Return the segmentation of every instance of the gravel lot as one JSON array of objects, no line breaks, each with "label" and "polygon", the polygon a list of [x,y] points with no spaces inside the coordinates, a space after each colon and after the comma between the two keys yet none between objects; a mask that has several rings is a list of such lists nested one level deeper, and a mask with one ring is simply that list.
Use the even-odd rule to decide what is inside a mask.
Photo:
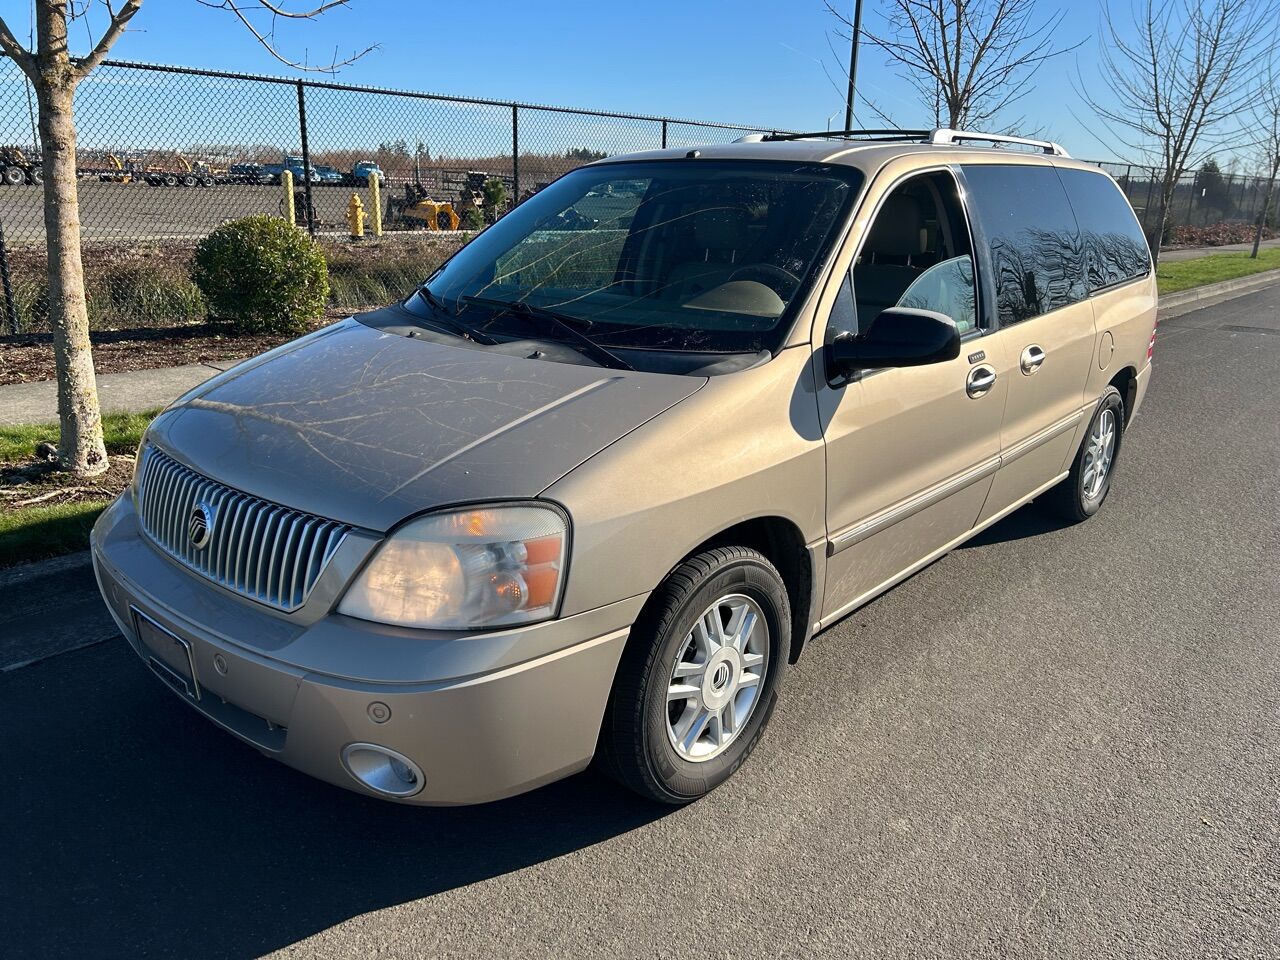
[{"label": "gravel lot", "polygon": [[[450,810],[398,808],[327,787],[262,758],[184,707],[136,661],[119,638],[1,673],[0,920],[5,956],[333,957],[681,957],[710,956],[1275,957],[1280,954],[1280,455],[1280,285],[1163,323],[1149,401],[1127,439],[1109,503],[1090,523],[1064,529],[1027,507],[817,638],[791,673],[765,742],[736,778],[709,798],[680,811],[654,809],[589,773],[495,806]],[[111,634],[83,566],[40,584],[10,584],[0,607],[0,634],[94,640]]]}]

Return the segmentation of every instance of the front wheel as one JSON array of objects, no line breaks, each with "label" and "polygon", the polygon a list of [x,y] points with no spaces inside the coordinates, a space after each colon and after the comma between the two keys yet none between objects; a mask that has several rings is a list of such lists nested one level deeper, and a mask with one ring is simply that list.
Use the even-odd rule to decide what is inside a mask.
[{"label": "front wheel", "polygon": [[1120,450],[1125,418],[1123,398],[1115,387],[1108,387],[1098,404],[1084,439],[1072,465],[1069,475],[1046,495],[1047,506],[1069,522],[1081,522],[1098,511],[1110,490],[1112,476],[1117,456]]},{"label": "front wheel", "polygon": [[660,587],[632,633],[621,661],[601,735],[601,751],[606,770],[626,786],[651,799],[670,804],[684,804],[699,798],[729,778],[753,751],[769,719],[789,656],[791,615],[786,587],[774,566],[756,550],[735,546],[712,549],[683,562]]}]

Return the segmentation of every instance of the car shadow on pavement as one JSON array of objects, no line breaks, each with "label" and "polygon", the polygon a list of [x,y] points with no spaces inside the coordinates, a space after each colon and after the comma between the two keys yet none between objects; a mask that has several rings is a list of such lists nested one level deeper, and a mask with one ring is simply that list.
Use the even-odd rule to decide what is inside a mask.
[{"label": "car shadow on pavement", "polygon": [[978,534],[961,545],[960,549],[966,549],[1036,537],[1066,529],[1072,525],[1056,515],[1039,503],[1033,502],[1020,508]]},{"label": "car shadow on pavement", "polygon": [[484,880],[594,844],[654,821],[667,813],[590,772],[510,800],[465,809],[408,807],[368,799],[311,779],[261,756],[180,703],[135,660],[121,637],[0,675],[0,760],[4,772],[0,824],[0,925],[3,956],[178,956],[192,960],[255,957],[361,914]]}]

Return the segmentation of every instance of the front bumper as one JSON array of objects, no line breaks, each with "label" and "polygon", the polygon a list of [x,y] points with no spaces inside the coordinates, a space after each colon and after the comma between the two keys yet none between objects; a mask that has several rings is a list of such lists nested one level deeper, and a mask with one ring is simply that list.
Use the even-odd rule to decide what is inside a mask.
[{"label": "front bumper", "polygon": [[228,593],[160,554],[142,534],[128,493],[109,506],[95,527],[91,543],[94,567],[105,602],[131,647],[188,704],[267,755],[325,781],[377,797],[342,764],[342,750],[353,742],[383,746],[412,760],[426,776],[421,790],[403,802],[423,804],[462,804],[488,801],[519,793],[583,769],[591,761],[618,660],[643,596],[570,617],[519,629],[472,635],[435,634],[385,627],[333,614],[303,622]]}]

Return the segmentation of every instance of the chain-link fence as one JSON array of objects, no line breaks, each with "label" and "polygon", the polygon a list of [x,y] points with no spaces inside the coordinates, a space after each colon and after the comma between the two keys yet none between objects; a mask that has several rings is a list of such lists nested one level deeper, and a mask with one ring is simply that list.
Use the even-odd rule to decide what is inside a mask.
[{"label": "chain-link fence", "polygon": [[[323,244],[330,268],[331,304],[338,311],[386,304],[412,287],[479,228],[568,170],[605,155],[668,146],[730,141],[755,129],[724,124],[597,112],[346,85],[107,61],[79,86],[77,96],[79,197],[91,325],[96,329],[178,325],[204,319],[204,302],[190,278],[190,257],[199,239],[227,220],[258,213],[293,216]],[[0,59],[0,332],[39,332],[47,324],[45,239],[34,92],[15,63]],[[372,223],[370,180],[377,180],[383,235],[357,244],[349,240],[347,210],[353,193],[360,197]],[[292,202],[287,194],[288,170],[295,187]]]},{"label": "chain-link fence", "polygon": [[[1215,169],[1187,172],[1176,181],[1170,204],[1166,232],[1166,241],[1208,245],[1217,245],[1252,236],[1252,227],[1261,215],[1267,192],[1267,178],[1219,172]],[[1124,191],[1147,232],[1155,228],[1161,186],[1160,171],[1146,166],[1113,162],[1099,162],[1099,166],[1111,174]],[[1268,224],[1275,226],[1276,212],[1274,208],[1269,212]]]},{"label": "chain-link fence", "polygon": [[[198,240],[225,221],[252,214],[293,215],[323,245],[329,263],[333,309],[350,310],[385,304],[411,288],[478,229],[571,168],[598,157],[637,150],[730,141],[759,128],[464,98],[395,90],[108,61],[81,83],[77,95],[79,193],[91,324],[95,329],[173,326],[204,320],[205,305],[190,276],[191,255]],[[34,93],[15,63],[0,57],[0,332],[42,331],[47,325],[45,242]],[[1173,197],[1173,224],[1255,220],[1262,204],[1263,180],[1233,177],[1203,184],[1190,176]],[[373,200],[370,180],[377,180],[383,236],[355,243],[348,240],[347,207],[354,192],[368,209]],[[1102,164],[1121,182],[1141,217],[1154,215],[1154,175],[1139,166]],[[288,172],[297,190],[287,196]]]}]

